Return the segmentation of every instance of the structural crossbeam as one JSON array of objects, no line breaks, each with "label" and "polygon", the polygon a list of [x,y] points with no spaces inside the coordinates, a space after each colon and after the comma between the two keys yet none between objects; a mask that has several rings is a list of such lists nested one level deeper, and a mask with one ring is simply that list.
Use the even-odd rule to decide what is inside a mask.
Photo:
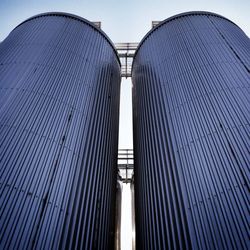
[{"label": "structural crossbeam", "polygon": [[133,150],[131,149],[119,149],[118,152],[118,174],[120,179],[125,183],[130,183],[133,181],[134,169],[134,157]]},{"label": "structural crossbeam", "polygon": [[134,55],[136,50],[138,46],[138,43],[132,42],[134,43],[130,43],[126,42],[128,43],[115,43],[115,46],[117,50],[121,63],[121,76],[127,78],[132,76],[131,72],[132,70],[132,64]]}]

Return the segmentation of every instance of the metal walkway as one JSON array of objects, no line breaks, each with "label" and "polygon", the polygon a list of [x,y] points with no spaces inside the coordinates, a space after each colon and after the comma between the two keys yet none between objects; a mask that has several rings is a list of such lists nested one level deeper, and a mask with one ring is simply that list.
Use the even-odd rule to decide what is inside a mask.
[{"label": "metal walkway", "polygon": [[121,63],[121,76],[127,78],[132,76],[131,73],[132,65],[134,54],[138,46],[138,43],[115,43],[115,46],[117,50]]},{"label": "metal walkway", "polygon": [[[139,43],[137,42],[124,42],[122,43],[115,43],[115,46],[119,56],[121,63],[121,76],[127,78],[132,77],[132,64],[135,52],[137,48]],[[159,24],[161,22],[159,21],[152,21],[152,25],[151,28],[153,28]],[[102,25],[97,22],[95,22],[95,24],[100,26]]]},{"label": "metal walkway", "polygon": [[133,181],[134,171],[134,156],[133,149],[119,149],[118,152],[118,174],[120,178],[121,181],[125,183],[130,183]]}]

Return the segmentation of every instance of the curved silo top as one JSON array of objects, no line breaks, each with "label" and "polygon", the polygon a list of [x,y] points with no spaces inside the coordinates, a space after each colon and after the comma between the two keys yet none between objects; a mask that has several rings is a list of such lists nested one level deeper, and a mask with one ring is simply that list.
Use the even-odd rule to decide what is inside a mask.
[{"label": "curved silo top", "polygon": [[[223,16],[212,12],[204,11],[191,11],[189,12],[184,12],[173,16],[166,19],[162,21],[148,32],[143,38],[139,44],[136,51],[135,52],[134,59],[135,59],[137,54],[140,49],[141,45],[142,46],[149,36],[150,36],[157,30],[167,23],[180,18],[188,16],[204,15],[207,16],[215,16],[226,20],[232,23],[238,27],[238,28],[240,27],[229,19]],[[133,65],[135,64],[131,64],[133,69]],[[134,62],[134,60],[132,61]]]},{"label": "curved silo top", "polygon": [[120,65],[121,65],[119,57],[116,49],[115,46],[111,40],[104,31],[99,28],[94,24],[88,20],[82,17],[72,14],[64,12],[47,12],[39,14],[38,14],[29,18],[22,22],[14,28],[14,30],[18,27],[27,22],[35,19],[38,18],[50,16],[59,16],[73,19],[84,23],[90,26],[101,34],[108,42],[111,46],[112,47]]}]

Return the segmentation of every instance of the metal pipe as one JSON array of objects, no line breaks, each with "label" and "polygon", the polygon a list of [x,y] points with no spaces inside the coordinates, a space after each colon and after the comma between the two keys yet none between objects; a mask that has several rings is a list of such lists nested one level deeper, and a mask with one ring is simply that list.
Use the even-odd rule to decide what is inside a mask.
[{"label": "metal pipe", "polygon": [[123,185],[121,181],[119,180],[117,180],[116,191],[116,205],[115,222],[115,248],[116,250],[120,250],[121,248],[121,214],[122,206],[121,208],[122,200],[122,185]]}]

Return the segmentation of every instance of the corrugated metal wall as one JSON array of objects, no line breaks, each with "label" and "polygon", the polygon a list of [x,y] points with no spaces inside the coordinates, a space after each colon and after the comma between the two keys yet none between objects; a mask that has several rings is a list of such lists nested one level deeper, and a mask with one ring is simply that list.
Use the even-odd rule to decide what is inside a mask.
[{"label": "corrugated metal wall", "polygon": [[137,249],[250,249],[249,190],[250,146],[250,135],[249,131],[250,111],[250,41],[240,28],[228,20],[215,14],[203,12],[193,12],[179,15],[166,20],[146,36],[139,46],[134,61],[132,74],[133,86],[133,110],[135,167],[136,223]]},{"label": "corrugated metal wall", "polygon": [[112,239],[114,205],[116,178],[116,163],[118,147],[118,137],[120,78],[120,63],[113,46],[104,33],[82,18],[63,13],[47,13],[32,18],[18,26],[0,45],[0,249],[7,249],[77,249],[110,249],[113,245]]}]

